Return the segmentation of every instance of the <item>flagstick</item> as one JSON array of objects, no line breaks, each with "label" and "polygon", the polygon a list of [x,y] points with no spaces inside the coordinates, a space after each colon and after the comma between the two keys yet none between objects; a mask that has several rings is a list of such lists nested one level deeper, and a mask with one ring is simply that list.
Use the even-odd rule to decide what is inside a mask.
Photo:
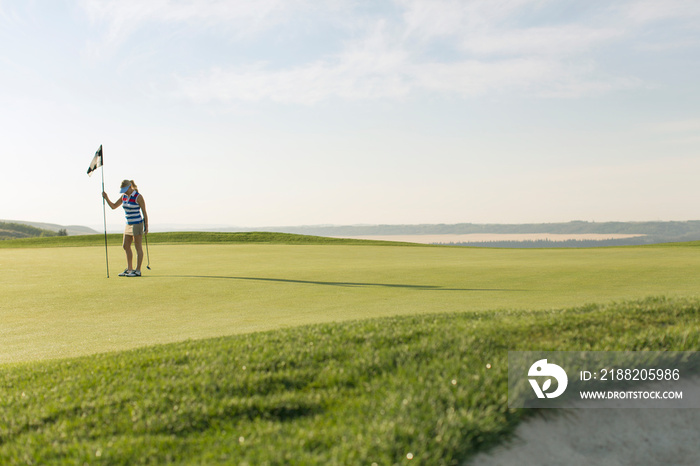
[{"label": "flagstick", "polygon": [[[103,214],[104,228],[105,246],[106,262],[107,274],[107,278],[109,278],[109,274],[108,251],[107,242],[106,219],[106,213],[105,200],[103,196]],[[102,164],[102,192],[104,192],[104,167]],[[103,162],[103,160],[100,161]]]}]

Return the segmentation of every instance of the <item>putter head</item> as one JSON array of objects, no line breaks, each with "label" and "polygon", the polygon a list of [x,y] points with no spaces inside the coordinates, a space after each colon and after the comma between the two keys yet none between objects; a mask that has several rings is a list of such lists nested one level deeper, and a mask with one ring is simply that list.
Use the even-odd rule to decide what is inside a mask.
[{"label": "putter head", "polygon": [[147,269],[150,270],[151,270],[150,266],[147,265]]}]

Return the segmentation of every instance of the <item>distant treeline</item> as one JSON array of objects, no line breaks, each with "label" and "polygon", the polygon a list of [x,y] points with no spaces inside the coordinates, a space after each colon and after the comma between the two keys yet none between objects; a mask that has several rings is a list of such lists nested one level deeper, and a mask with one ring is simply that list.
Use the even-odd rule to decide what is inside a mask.
[{"label": "distant treeline", "polygon": [[268,231],[325,236],[405,235],[464,234],[532,234],[536,233],[563,234],[632,234],[663,238],[676,238],[683,240],[700,239],[700,221],[641,222],[601,222],[575,221],[564,223],[512,224],[474,224],[470,223],[450,224],[391,225],[313,226],[281,227],[267,227],[260,230]]},{"label": "distant treeline", "polygon": [[16,239],[20,238],[39,237],[66,236],[66,230],[61,230],[58,232],[38,228],[24,224],[0,222],[0,240]]},{"label": "distant treeline", "polygon": [[443,245],[473,247],[502,248],[582,248],[612,246],[624,246],[650,244],[662,242],[648,237],[636,237],[632,238],[599,240],[582,240],[572,239],[560,241],[545,239],[537,240],[507,241],[460,242],[438,243],[433,243]]}]

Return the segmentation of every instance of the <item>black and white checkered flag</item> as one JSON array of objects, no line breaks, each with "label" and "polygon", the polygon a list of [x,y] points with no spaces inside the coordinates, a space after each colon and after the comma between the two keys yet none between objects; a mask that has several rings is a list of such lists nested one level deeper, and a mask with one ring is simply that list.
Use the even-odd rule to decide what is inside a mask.
[{"label": "black and white checkered flag", "polygon": [[93,158],[87,171],[87,173],[89,176],[99,167],[103,165],[103,156],[102,145],[101,145],[95,154],[94,158]]}]

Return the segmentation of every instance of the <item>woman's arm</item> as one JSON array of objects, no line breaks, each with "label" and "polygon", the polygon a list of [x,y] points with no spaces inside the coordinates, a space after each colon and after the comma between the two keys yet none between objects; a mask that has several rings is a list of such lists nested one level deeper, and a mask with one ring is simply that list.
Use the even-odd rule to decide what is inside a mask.
[{"label": "woman's arm", "polygon": [[109,205],[113,210],[117,208],[122,205],[122,198],[120,197],[115,203],[111,202],[106,192],[103,192],[102,195],[103,197]]},{"label": "woman's arm", "polygon": [[144,234],[148,232],[148,224],[149,224],[145,201],[142,195],[137,196],[137,202],[139,205],[142,211],[144,220]]}]

